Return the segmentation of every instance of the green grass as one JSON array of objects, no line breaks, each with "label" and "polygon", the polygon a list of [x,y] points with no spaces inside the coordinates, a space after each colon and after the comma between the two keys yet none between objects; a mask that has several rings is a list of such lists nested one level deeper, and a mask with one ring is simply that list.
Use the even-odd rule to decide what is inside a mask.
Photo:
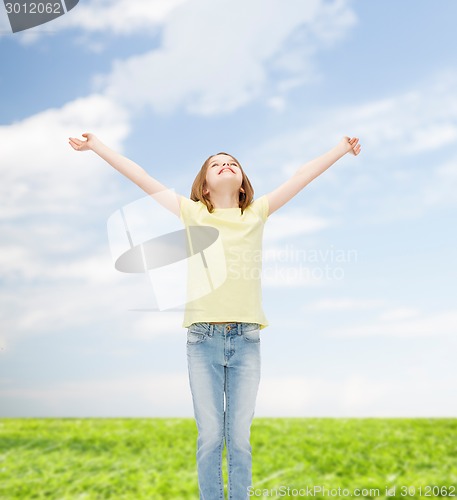
[{"label": "green grass", "polygon": [[[103,419],[0,419],[0,498],[5,500],[58,499],[167,499],[198,499],[198,492],[195,454],[197,433],[194,420],[173,418]],[[379,495],[368,492],[359,498],[386,498],[385,487],[397,487],[395,498],[420,498],[419,487],[423,487],[422,496],[433,498],[446,496],[445,491],[440,494],[436,487],[447,487],[447,496],[457,496],[457,419],[257,418],[253,422],[251,439],[253,450],[253,484],[259,494],[251,498],[304,498],[305,493],[293,495],[291,490],[320,486],[328,489],[326,494],[315,494],[312,498],[345,498],[342,494],[329,493],[330,489],[347,488],[352,494],[355,488],[379,488]],[[416,493],[408,495],[400,486],[415,487]],[[436,489],[424,490],[428,486]]]}]

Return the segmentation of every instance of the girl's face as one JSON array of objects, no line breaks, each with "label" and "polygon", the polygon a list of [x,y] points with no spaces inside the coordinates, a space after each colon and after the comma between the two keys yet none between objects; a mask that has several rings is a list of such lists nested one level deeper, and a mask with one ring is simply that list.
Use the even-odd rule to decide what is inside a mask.
[{"label": "girl's face", "polygon": [[210,192],[213,190],[220,192],[225,190],[232,191],[239,191],[243,180],[243,176],[240,167],[234,159],[228,155],[222,154],[213,156],[206,171],[206,190]]}]

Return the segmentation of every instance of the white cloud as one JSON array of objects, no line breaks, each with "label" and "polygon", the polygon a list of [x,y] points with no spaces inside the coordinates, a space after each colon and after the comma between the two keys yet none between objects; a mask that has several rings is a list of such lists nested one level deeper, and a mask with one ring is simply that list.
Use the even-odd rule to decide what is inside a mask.
[{"label": "white cloud", "polygon": [[[413,370],[400,380],[378,379],[358,374],[335,380],[324,376],[307,377],[303,376],[263,377],[260,384],[256,408],[256,417],[442,417],[455,415],[457,408],[455,398],[449,397],[455,389],[453,380],[431,380],[424,370]],[[127,376],[119,378],[84,381],[60,381],[44,388],[15,388],[12,380],[4,379],[0,388],[0,398],[7,402],[15,402],[10,408],[27,408],[27,416],[66,417],[136,417],[140,416],[157,417],[193,417],[193,410],[187,372],[184,366],[182,372],[157,374],[149,373]],[[7,416],[23,416],[17,413]]]},{"label": "white cloud", "polygon": [[[270,92],[271,79],[269,72],[280,71],[286,82],[279,81],[277,90],[271,90],[276,99],[268,103],[283,106],[281,99],[286,87],[295,76],[293,86],[313,77],[315,70],[311,67],[313,54],[321,44],[328,44],[342,37],[355,22],[355,17],[345,1],[341,0],[330,5],[320,0],[304,3],[298,0],[292,0],[286,4],[278,0],[252,0],[248,2],[237,0],[214,2],[210,0],[192,0],[177,7],[166,20],[163,29],[163,43],[159,49],[121,61],[117,61],[111,74],[95,79],[99,89],[105,89],[109,96],[137,109],[149,104],[156,112],[168,113],[182,106],[191,114],[210,115],[230,112]],[[286,59],[294,55],[293,64]]]},{"label": "white cloud", "polygon": [[[93,95],[69,103],[60,109],[51,109],[1,128],[2,160],[0,167],[2,176],[1,197],[2,241],[0,251],[0,263],[5,286],[2,293],[1,342],[4,350],[11,350],[25,336],[53,334],[94,324],[100,317],[110,318],[117,327],[126,321],[126,312],[129,308],[154,307],[153,294],[145,276],[127,276],[115,271],[107,244],[106,222],[99,223],[93,213],[97,206],[118,205],[121,193],[115,177],[119,175],[92,152],[78,153],[68,145],[68,136],[78,136],[86,130],[100,135],[114,150],[122,151],[122,143],[129,131],[130,126],[127,113],[107,98],[99,95]],[[127,318],[132,324],[128,330],[140,336],[144,328],[135,329],[135,314]]]},{"label": "white cloud", "polygon": [[453,416],[457,410],[457,402],[449,396],[456,390],[453,380],[431,380],[424,369],[410,373],[406,372],[403,378],[395,380],[380,380],[361,373],[338,379],[322,376],[301,376],[263,377],[259,390],[256,413],[257,416],[279,417],[427,417]]},{"label": "white cloud", "polygon": [[332,276],[325,272],[319,268],[313,268],[308,266],[294,265],[284,265],[273,263],[263,266],[262,281],[262,286],[270,288],[278,287],[282,288],[286,287],[321,286],[328,284]]},{"label": "white cloud", "polygon": [[176,313],[167,311],[161,311],[159,312],[151,312],[147,314],[143,314],[134,320],[132,326],[132,331],[130,337],[139,338],[143,340],[155,340],[159,336],[163,335],[167,336],[174,335],[181,337],[186,333],[182,326],[183,316],[181,312]]},{"label": "white cloud", "polygon": [[[77,6],[65,15],[42,25],[14,34],[14,39],[20,43],[27,45],[37,43],[44,34],[48,36],[63,30],[79,30],[80,36],[76,40],[85,50],[97,52],[104,49],[106,42],[99,39],[94,40],[92,35],[99,33],[127,36],[142,34],[155,35],[174,9],[188,0],[88,0],[79,2]],[[7,16],[0,9],[0,31],[12,34]]]},{"label": "white cloud", "polygon": [[92,95],[71,102],[59,109],[49,109],[22,120],[0,128],[0,142],[2,150],[0,197],[1,203],[0,218],[4,219],[32,214],[37,211],[59,214],[66,213],[81,213],[83,205],[87,199],[98,200],[103,204],[119,195],[115,190],[115,184],[109,185],[114,173],[105,165],[101,165],[101,160],[89,152],[76,152],[68,145],[68,137],[75,136],[80,137],[81,133],[88,131],[98,134],[114,149],[119,149],[130,128],[127,114],[114,102],[100,95]]},{"label": "white cloud", "polygon": [[344,265],[357,261],[358,255],[355,249],[336,248],[332,245],[328,246],[324,245],[311,235],[336,225],[334,220],[321,216],[303,215],[303,211],[292,208],[285,208],[278,212],[273,213],[266,223],[264,234],[262,283],[268,287],[283,287],[320,286],[329,284],[331,280],[341,280],[344,275]]},{"label": "white cloud", "polygon": [[304,215],[298,210],[294,209],[287,209],[280,212],[274,212],[267,220],[264,232],[264,239],[266,246],[276,241],[303,234],[307,234],[320,231],[334,224],[331,220],[320,216]]},{"label": "white cloud", "polygon": [[[327,285],[333,280],[341,280],[344,276],[344,264],[357,261],[357,253],[353,251],[344,249],[336,249],[332,246],[328,247],[318,246],[318,248],[310,247],[311,241],[308,237],[308,246],[303,246],[291,244],[280,245],[272,243],[268,239],[263,251],[262,268],[262,284],[267,287],[285,287],[318,286]],[[316,231],[327,224],[318,218],[318,223],[312,219],[311,225],[305,219],[301,232]],[[288,221],[285,215],[283,229],[287,235],[288,224],[292,223],[291,235],[300,234],[300,223],[294,228],[293,219]]]},{"label": "white cloud", "polygon": [[[25,336],[38,336],[44,334],[55,334],[79,327],[83,328],[98,321],[102,317],[111,318],[114,324],[117,317],[119,325],[123,313],[127,308],[129,295],[133,297],[133,293],[139,289],[138,285],[130,285],[117,281],[116,286],[110,285],[91,285],[83,281],[88,277],[83,275],[73,283],[69,278],[64,276],[60,282],[41,280],[36,285],[30,284],[23,286],[19,294],[18,288],[4,289],[0,296],[1,302],[4,309],[1,320],[4,339],[10,349],[18,341]],[[27,281],[19,281],[24,285]]]},{"label": "white cloud", "polygon": [[12,36],[11,28],[6,11],[2,8],[0,8],[0,42],[4,34],[5,35],[10,35]]},{"label": "white cloud", "polygon": [[87,240],[83,241],[83,235],[75,231],[76,228],[56,224],[49,226],[57,232],[41,239],[40,226],[36,227],[29,223],[21,225],[20,235],[16,235],[17,231],[10,230],[9,226],[4,225],[4,238],[14,240],[15,244],[6,244],[0,245],[0,264],[2,280],[7,284],[12,284],[17,281],[32,282],[39,280],[56,283],[65,281],[72,282],[84,282],[91,285],[105,284],[111,286],[117,281],[110,257],[108,252],[92,249],[90,256],[78,255],[78,251],[84,253],[83,243],[87,245]]},{"label": "white cloud", "polygon": [[[289,176],[303,163],[324,152],[344,135],[359,137],[363,150],[357,160],[352,157],[345,167],[345,173],[362,170],[357,161],[366,163],[368,157],[372,161],[390,161],[384,165],[383,172],[400,171],[403,163],[394,160],[399,156],[412,156],[429,151],[439,150],[446,146],[457,143],[457,92],[457,72],[450,70],[435,73],[426,81],[418,82],[413,90],[365,103],[354,102],[347,105],[321,110],[319,117],[310,117],[312,125],[286,132],[259,145],[254,152],[254,156],[261,164],[277,169],[279,164],[283,166],[283,172]],[[304,158],[303,151],[308,152]]]},{"label": "white cloud", "polygon": [[189,0],[94,0],[86,2],[81,2],[71,11],[71,15],[64,16],[60,24],[60,29],[76,27],[89,32],[103,32],[107,31],[117,35],[131,35],[161,25],[176,8]]},{"label": "white cloud", "polygon": [[267,99],[266,103],[268,107],[269,107],[279,112],[283,112],[285,110],[286,106],[286,101],[283,96],[272,96],[271,98]]},{"label": "white cloud", "polygon": [[376,308],[384,304],[386,301],[379,299],[369,299],[347,298],[330,298],[316,301],[306,305],[302,309],[310,312],[333,311],[351,311],[355,310]]},{"label": "white cloud", "polygon": [[[78,328],[82,330],[90,329],[103,318],[107,325],[111,325],[116,334],[145,341],[154,340],[161,336],[182,335],[184,330],[182,326],[183,311],[160,311],[157,306],[154,291],[145,274],[126,274],[118,272],[113,267],[108,254],[85,259],[72,256],[67,266],[63,263],[53,266],[50,260],[19,265],[4,280],[7,285],[0,294],[2,309],[0,316],[0,346],[6,351],[13,351],[24,338],[43,335],[58,335]],[[17,283],[24,285],[19,294]]]},{"label": "white cloud", "polygon": [[443,336],[453,336],[457,335],[457,311],[451,310],[427,315],[421,314],[415,309],[402,309],[397,309],[385,311],[371,322],[363,324],[356,324],[352,326],[343,326],[329,330],[324,334],[334,337],[356,337],[385,336],[408,337],[434,336],[438,337]]},{"label": "white cloud", "polygon": [[[371,224],[393,220],[416,218],[435,207],[455,205],[457,182],[457,158],[451,148],[457,144],[457,71],[445,70],[434,74],[405,92],[364,103],[357,102],[321,111],[318,117],[309,117],[310,125],[285,132],[251,148],[245,161],[264,173],[261,180],[262,190],[267,192],[286,180],[303,164],[324,153],[337,144],[343,135],[360,137],[362,153],[357,157],[349,155],[340,160],[296,196],[306,198],[307,207],[311,207],[314,213],[330,217],[335,221],[354,216],[358,222]],[[353,213],[345,212],[350,207]]]},{"label": "white cloud", "polygon": [[[1,198],[2,240],[0,252],[1,275],[5,285],[2,294],[2,318],[3,344],[9,349],[21,336],[60,331],[96,321],[102,310],[109,316],[115,303],[122,304],[123,284],[120,274],[114,271],[107,247],[100,248],[100,229],[95,222],[92,210],[99,205],[116,202],[121,194],[112,169],[90,152],[78,153],[68,145],[68,136],[78,136],[85,131],[97,133],[115,149],[120,150],[129,130],[128,114],[104,96],[94,95],[68,103],[59,109],[49,109],[7,126],[0,127],[0,140],[2,151],[0,194]],[[19,294],[17,285],[23,285]],[[103,239],[107,229],[103,228]]]},{"label": "white cloud", "polygon": [[457,192],[457,155],[437,167],[436,167],[428,181],[424,183],[423,190],[420,194],[424,204],[426,207],[430,207],[448,205],[455,205],[457,200],[456,194]]},{"label": "white cloud", "polygon": [[406,307],[399,307],[401,308],[396,308],[383,312],[379,317],[380,320],[385,321],[391,321],[402,320],[416,317],[420,315],[420,310],[416,308]]},{"label": "white cloud", "polygon": [[14,401],[20,408],[25,402],[28,408],[34,408],[29,412],[37,417],[44,416],[64,417],[68,416],[81,417],[101,417],[124,416],[128,417],[143,416],[161,417],[174,416],[192,416],[192,404],[187,373],[184,369],[183,373],[159,374],[147,374],[128,376],[117,379],[105,379],[81,381],[67,381],[57,382],[45,388],[14,388],[6,384],[0,390],[0,399]]}]

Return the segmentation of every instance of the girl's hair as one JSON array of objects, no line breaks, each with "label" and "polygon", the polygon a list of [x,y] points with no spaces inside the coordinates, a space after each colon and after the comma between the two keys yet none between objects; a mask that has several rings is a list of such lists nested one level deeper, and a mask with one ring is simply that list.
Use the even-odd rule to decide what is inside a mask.
[{"label": "girl's hair", "polygon": [[[192,185],[190,197],[193,201],[200,201],[206,205],[209,212],[213,213],[214,207],[211,202],[208,195],[203,193],[203,192],[206,187],[206,174],[211,160],[215,155],[211,155],[203,164]],[[240,164],[236,158],[229,154],[221,151],[218,155],[223,154],[231,157],[238,165],[242,174],[242,181],[241,188],[245,191],[239,193],[239,205],[242,214],[247,207],[253,202],[254,190],[247,176],[244,172]]]}]

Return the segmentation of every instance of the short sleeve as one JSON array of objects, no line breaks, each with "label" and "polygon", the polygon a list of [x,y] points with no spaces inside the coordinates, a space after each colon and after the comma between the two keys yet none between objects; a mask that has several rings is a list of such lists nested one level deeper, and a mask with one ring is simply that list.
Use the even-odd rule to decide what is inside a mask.
[{"label": "short sleeve", "polygon": [[180,218],[185,224],[189,219],[190,214],[192,214],[196,207],[196,202],[184,196],[180,196]]},{"label": "short sleeve", "polygon": [[262,195],[262,196],[253,201],[251,205],[252,210],[254,210],[258,215],[261,219],[264,223],[265,222],[268,216],[269,209],[269,205],[267,195]]}]

